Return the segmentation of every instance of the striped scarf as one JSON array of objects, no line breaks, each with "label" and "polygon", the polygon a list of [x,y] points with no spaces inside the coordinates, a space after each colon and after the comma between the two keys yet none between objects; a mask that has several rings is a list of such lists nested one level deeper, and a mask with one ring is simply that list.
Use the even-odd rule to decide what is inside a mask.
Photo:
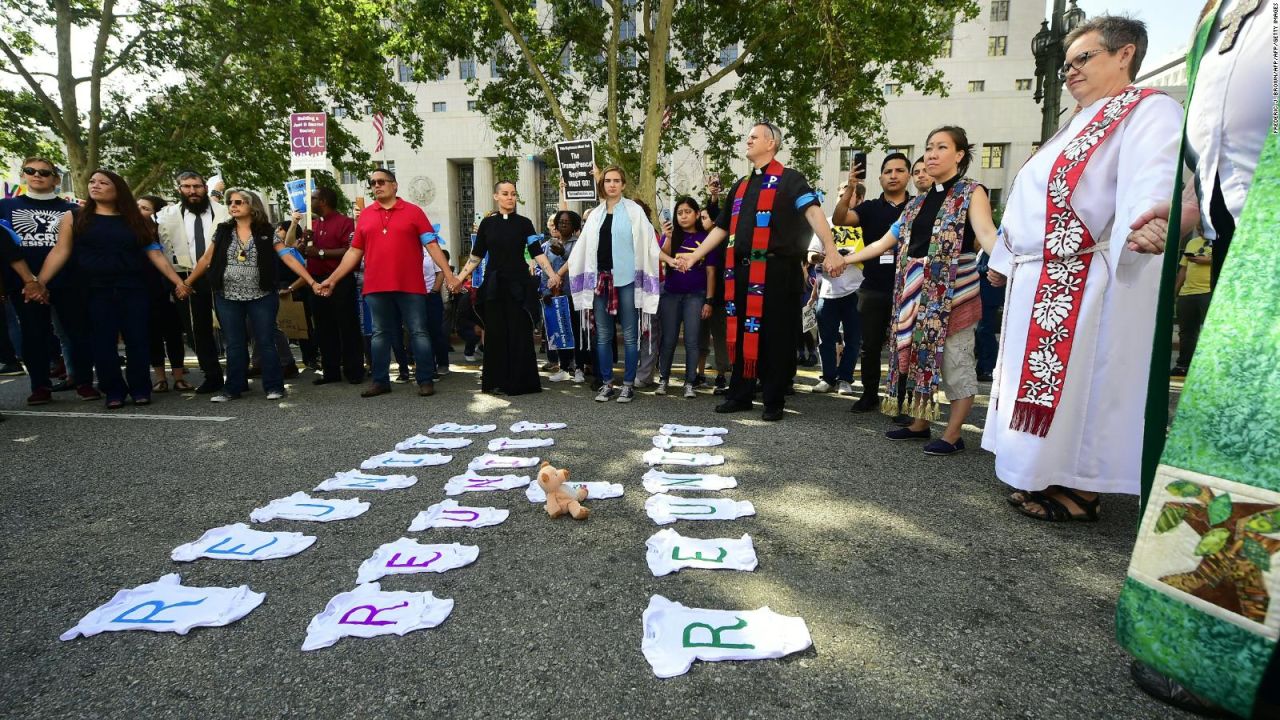
[{"label": "striped scarf", "polygon": [[897,413],[899,379],[905,375],[908,410],[915,417],[934,418],[938,413],[937,390],[941,380],[942,359],[948,334],[974,325],[981,316],[976,254],[961,252],[970,199],[977,182],[963,177],[951,187],[943,201],[935,222],[927,256],[913,259],[908,255],[911,227],[924,202],[926,195],[919,196],[909,203],[902,216],[901,246],[895,279],[894,302],[895,313],[892,322],[893,349],[887,381],[889,388],[881,410],[889,415]]},{"label": "striped scarf", "polygon": [[747,177],[739,182],[732,204],[728,244],[725,257],[726,345],[730,357],[737,357],[740,312],[745,309],[745,318],[742,323],[741,357],[743,378],[756,378],[759,353],[759,335],[763,311],[767,256],[771,232],[771,216],[777,193],[777,187],[784,168],[775,158],[762,171],[764,178],[758,197],[749,253],[748,283],[746,308],[740,310],[736,305],[736,262],[735,241],[743,199],[751,177]]}]

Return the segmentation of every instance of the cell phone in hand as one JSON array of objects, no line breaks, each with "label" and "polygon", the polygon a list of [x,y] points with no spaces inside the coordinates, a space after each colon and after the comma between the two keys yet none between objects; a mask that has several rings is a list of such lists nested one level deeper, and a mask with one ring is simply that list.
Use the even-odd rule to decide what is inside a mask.
[{"label": "cell phone in hand", "polygon": [[671,209],[665,207],[661,212],[661,218],[664,223],[670,223],[672,219]]},{"label": "cell phone in hand", "polygon": [[856,151],[853,156],[853,164],[859,178],[864,179],[866,178],[867,166],[867,154],[862,151]]}]

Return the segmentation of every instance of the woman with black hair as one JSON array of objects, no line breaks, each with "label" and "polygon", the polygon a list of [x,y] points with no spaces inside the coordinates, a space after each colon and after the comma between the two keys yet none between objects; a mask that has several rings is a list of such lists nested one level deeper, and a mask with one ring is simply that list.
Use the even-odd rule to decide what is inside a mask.
[{"label": "woman with black hair", "polygon": [[976,251],[980,248],[991,252],[997,236],[988,195],[984,187],[966,176],[974,149],[962,127],[943,126],[928,134],[924,161],[934,185],[908,203],[901,217],[882,238],[843,258],[847,264],[874,261],[883,254],[898,249],[891,321],[888,397],[880,409],[891,414],[904,404],[914,419],[910,426],[888,430],[885,437],[895,440],[931,440],[930,421],[939,414],[939,390],[946,395],[949,405],[948,424],[941,437],[926,443],[923,452],[933,455],[951,455],[966,449],[960,433],[978,390],[974,348],[974,327],[981,317]]},{"label": "woman with black hair", "polygon": [[[87,287],[93,361],[97,370],[100,390],[105,396],[107,409],[121,409],[128,394],[136,405],[150,404],[152,388],[148,372],[150,356],[150,341],[148,325],[150,298],[148,262],[172,284],[179,300],[190,292],[162,252],[155,223],[143,216],[125,180],[115,173],[100,168],[89,177],[89,198],[85,205],[62,218],[57,245],[50,253],[39,274],[40,283],[47,284],[74,254],[79,277]],[[120,371],[117,338],[123,336],[126,350],[126,372],[123,378]]]},{"label": "woman with black hair", "polygon": [[[665,395],[668,390],[675,350],[680,329],[683,323],[686,370],[683,391],[684,398],[696,398],[695,386],[696,372],[699,356],[699,341],[702,321],[710,318],[713,305],[714,275],[716,264],[702,260],[687,271],[672,268],[667,272],[658,310],[663,331],[659,364],[659,382],[655,395]],[[695,251],[708,235],[701,227],[698,202],[691,197],[682,197],[675,202],[675,222],[667,234],[662,249],[664,255],[674,256]]]},{"label": "woman with black hair", "polygon": [[[568,271],[568,258],[576,246],[582,225],[582,218],[571,210],[560,210],[552,216],[552,225],[556,231],[544,245],[544,253],[559,277],[563,287],[567,287]],[[579,316],[574,310],[570,297],[570,312],[575,348],[557,350],[559,370],[548,378],[552,382],[560,382],[572,379],[576,383],[585,382],[585,369],[590,363],[590,352],[586,349]],[[549,302],[550,292],[543,301]]]},{"label": "woman with black hair", "polygon": [[319,285],[307,271],[300,254],[274,235],[274,229],[258,196],[250,191],[237,188],[226,192],[229,219],[216,227],[212,242],[185,282],[191,285],[206,272],[210,272],[216,312],[227,341],[227,373],[224,388],[211,398],[211,402],[225,402],[238,398],[247,387],[248,355],[245,321],[250,323],[261,358],[263,387],[270,401],[284,398],[283,376],[274,339],[279,302],[276,284],[278,271],[274,256],[279,256],[288,267],[317,291]]},{"label": "woman with black hair", "polygon": [[[176,303],[159,273],[149,273],[151,290],[150,317],[150,333],[151,364],[153,371],[153,392],[168,392],[170,388],[166,375],[165,361],[167,356],[174,380],[173,389],[180,391],[191,391],[195,389],[185,379],[185,350],[181,318]],[[137,198],[137,206],[143,217],[154,222],[157,214],[169,204],[158,195],[147,195]]]}]

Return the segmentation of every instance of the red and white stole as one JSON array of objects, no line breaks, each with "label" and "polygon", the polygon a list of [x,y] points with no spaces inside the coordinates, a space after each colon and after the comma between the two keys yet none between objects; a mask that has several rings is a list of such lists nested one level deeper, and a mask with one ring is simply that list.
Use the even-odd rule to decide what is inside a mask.
[{"label": "red and white stole", "polygon": [[1064,148],[1051,169],[1046,194],[1047,207],[1043,266],[1039,278],[1010,428],[1043,437],[1048,433],[1061,398],[1090,266],[1098,244],[1073,207],[1071,199],[1092,155],[1108,138],[1139,102],[1159,91],[1130,86],[1103,105],[1094,118]]}]

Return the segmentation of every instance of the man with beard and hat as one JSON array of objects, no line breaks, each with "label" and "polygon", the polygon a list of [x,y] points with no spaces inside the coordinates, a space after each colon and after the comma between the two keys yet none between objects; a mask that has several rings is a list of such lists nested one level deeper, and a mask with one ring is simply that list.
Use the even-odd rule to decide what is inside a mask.
[{"label": "man with beard and hat", "polygon": [[[180,276],[187,277],[198,259],[202,257],[217,225],[229,218],[225,207],[209,198],[207,185],[201,175],[191,170],[179,174],[177,179],[180,202],[165,207],[157,216],[160,239]],[[206,278],[196,281],[193,294],[183,301],[180,313],[185,328],[192,336],[199,365],[204,376],[202,384],[194,391],[198,394],[210,394],[223,389],[223,378],[213,328],[213,295]]]}]

